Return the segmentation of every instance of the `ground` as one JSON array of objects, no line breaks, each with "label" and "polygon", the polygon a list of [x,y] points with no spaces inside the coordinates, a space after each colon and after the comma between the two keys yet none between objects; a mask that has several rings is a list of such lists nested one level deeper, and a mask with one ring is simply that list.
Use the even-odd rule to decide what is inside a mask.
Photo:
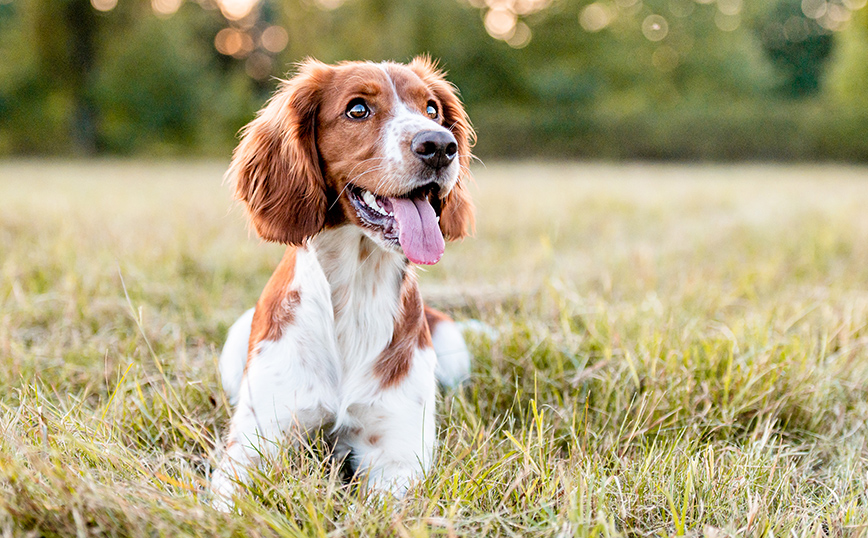
[{"label": "ground", "polygon": [[217,379],[216,358],[230,323],[254,302],[281,255],[280,246],[263,244],[250,233],[221,180],[226,162],[0,162],[0,526],[8,535],[467,536],[843,536],[868,530],[868,428],[868,169],[836,166],[691,166],[522,163],[474,166],[478,222],[476,237],[449,246],[441,263],[420,273],[426,300],[461,320],[482,320],[488,328],[468,334],[475,362],[468,386],[442,394],[438,458],[429,477],[403,502],[364,493],[345,483],[322,442],[298,449],[286,446],[239,501],[240,514],[217,514],[199,500],[211,468],[213,447],[230,414]]}]

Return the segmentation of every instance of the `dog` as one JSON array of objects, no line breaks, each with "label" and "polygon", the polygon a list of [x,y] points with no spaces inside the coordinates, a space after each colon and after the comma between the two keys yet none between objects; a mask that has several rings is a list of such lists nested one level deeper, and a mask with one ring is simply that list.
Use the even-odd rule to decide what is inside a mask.
[{"label": "dog", "polygon": [[286,436],[295,441],[324,428],[338,458],[345,459],[367,487],[401,496],[430,468],[435,446],[436,381],[452,387],[469,377],[470,356],[459,329],[447,315],[423,305],[413,264],[432,265],[442,257],[446,240],[462,239],[474,230],[474,209],[467,187],[474,131],[455,89],[428,57],[418,57],[408,64],[355,62],[330,65],[306,59],[294,77],[285,81],[243,132],[226,175],[259,237],[288,247],[256,304],[230,327],[219,365],[224,390],[234,408],[222,458],[211,479],[212,505],[229,510],[236,488],[248,480],[248,472]]}]

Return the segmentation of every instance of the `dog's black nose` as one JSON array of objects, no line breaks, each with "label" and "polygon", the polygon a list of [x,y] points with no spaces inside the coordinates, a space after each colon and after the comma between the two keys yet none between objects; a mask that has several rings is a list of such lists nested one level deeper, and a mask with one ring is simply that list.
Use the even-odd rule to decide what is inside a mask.
[{"label": "dog's black nose", "polygon": [[419,159],[432,168],[439,169],[448,166],[454,159],[457,153],[457,142],[453,135],[447,131],[432,130],[430,131],[423,131],[415,135],[412,140],[411,145],[413,151]]}]

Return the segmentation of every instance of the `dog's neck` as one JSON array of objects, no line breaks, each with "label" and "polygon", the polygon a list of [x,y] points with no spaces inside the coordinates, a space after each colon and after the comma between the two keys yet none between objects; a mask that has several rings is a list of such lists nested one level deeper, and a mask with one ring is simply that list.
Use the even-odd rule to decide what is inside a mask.
[{"label": "dog's neck", "polygon": [[343,357],[355,357],[357,361],[364,362],[375,359],[392,338],[395,319],[400,307],[401,288],[406,278],[415,278],[412,267],[401,253],[384,250],[364,234],[357,226],[347,225],[325,230],[312,239],[312,244],[331,290],[338,347]]}]

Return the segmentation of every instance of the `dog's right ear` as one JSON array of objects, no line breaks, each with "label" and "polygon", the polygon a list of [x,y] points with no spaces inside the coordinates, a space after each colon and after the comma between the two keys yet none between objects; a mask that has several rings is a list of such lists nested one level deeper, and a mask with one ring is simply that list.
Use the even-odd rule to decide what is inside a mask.
[{"label": "dog's right ear", "polygon": [[325,182],[320,169],[316,140],[316,122],[323,89],[331,74],[330,66],[308,59],[300,66],[299,73],[289,81],[282,81],[276,93],[258,114],[242,131],[242,138],[234,154],[225,178],[234,185],[236,198],[244,203],[256,232],[264,239],[281,243],[299,245],[322,229],[325,220],[327,199]]}]

